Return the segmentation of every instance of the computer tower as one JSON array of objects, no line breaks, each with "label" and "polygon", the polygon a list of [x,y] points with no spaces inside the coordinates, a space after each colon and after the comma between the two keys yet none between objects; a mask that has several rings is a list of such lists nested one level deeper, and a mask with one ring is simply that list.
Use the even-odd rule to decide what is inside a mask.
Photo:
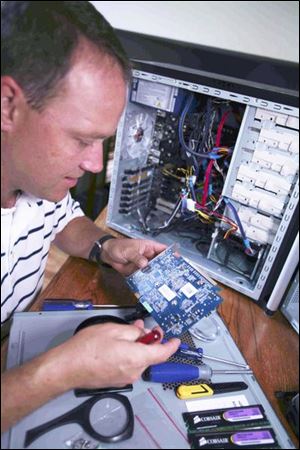
[{"label": "computer tower", "polygon": [[299,111],[296,92],[290,89],[277,88],[259,83],[172,64],[136,61],[132,79],[128,92],[128,102],[117,131],[107,221],[109,227],[131,237],[155,239],[167,244],[179,242],[181,253],[197,264],[214,279],[233,288],[265,306],[292,247],[298,231],[299,159]]}]

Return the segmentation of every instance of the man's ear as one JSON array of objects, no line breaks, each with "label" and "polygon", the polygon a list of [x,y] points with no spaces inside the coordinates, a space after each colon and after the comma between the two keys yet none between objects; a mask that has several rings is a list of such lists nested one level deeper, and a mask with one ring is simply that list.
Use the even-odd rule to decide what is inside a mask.
[{"label": "man's ear", "polygon": [[13,127],[18,116],[19,110],[26,102],[22,89],[20,87],[12,77],[8,76],[2,76],[1,79],[1,131],[11,131],[12,127]]}]

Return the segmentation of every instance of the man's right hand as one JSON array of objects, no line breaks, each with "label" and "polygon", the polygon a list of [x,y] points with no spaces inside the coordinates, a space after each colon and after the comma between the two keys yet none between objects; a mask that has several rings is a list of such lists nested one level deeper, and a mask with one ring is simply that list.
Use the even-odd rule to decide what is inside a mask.
[{"label": "man's right hand", "polygon": [[48,401],[71,389],[78,388],[96,388],[118,386],[123,386],[137,380],[148,366],[165,361],[176,351],[180,343],[180,339],[172,339],[166,344],[156,343],[147,345],[135,341],[148,332],[144,328],[143,321],[139,320],[132,325],[123,325],[112,323],[93,325],[83,329],[65,342],[53,348],[20,366],[15,367],[5,372],[2,377],[1,390],[1,426],[2,432],[27,415]]},{"label": "man's right hand", "polygon": [[93,325],[83,329],[66,342],[60,346],[61,364],[65,365],[64,378],[70,388],[97,388],[115,386],[122,386],[136,381],[148,366],[166,361],[177,349],[180,343],[180,339],[171,339],[165,344],[156,343],[151,345],[146,345],[135,341],[145,333],[141,324],[140,320],[134,325],[123,325],[112,323]]}]

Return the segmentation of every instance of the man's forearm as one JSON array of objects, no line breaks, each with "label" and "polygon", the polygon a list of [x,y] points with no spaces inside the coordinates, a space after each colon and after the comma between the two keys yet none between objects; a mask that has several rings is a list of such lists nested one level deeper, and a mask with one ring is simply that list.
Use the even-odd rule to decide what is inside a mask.
[{"label": "man's forearm", "polygon": [[21,366],[9,370],[2,375],[1,390],[1,431],[3,432],[22,418],[48,401],[73,387],[65,384],[72,381],[70,377],[64,377],[64,371],[58,348],[55,348],[28,362]]},{"label": "man's forearm", "polygon": [[[139,268],[144,268],[150,260],[166,248],[166,245],[151,240],[141,239],[111,239],[107,240],[102,244],[101,257],[102,262],[110,265],[121,274],[125,275],[129,275]],[[91,220],[86,217],[80,217],[72,220],[56,237],[54,243],[65,252],[70,255],[88,259],[91,250],[96,240],[107,234],[95,225]]]},{"label": "man's forearm", "polygon": [[82,257],[87,259],[95,241],[101,237],[106,234],[106,233],[95,225],[93,221],[88,218],[89,217],[84,216],[73,219],[60,233],[58,233],[53,243],[58,246],[62,250],[66,253],[72,256]]},{"label": "man's forearm", "polygon": [[100,324],[85,328],[58,346],[19,367],[6,372],[2,378],[1,389],[2,393],[1,404],[1,418],[2,432],[7,429],[19,420],[38,408],[43,404],[65,392],[78,387],[87,388],[96,388],[118,386],[124,386],[132,383],[139,379],[143,371],[151,365],[166,361],[177,349],[180,342],[178,339],[171,339],[166,343],[146,346],[136,341],[145,334],[143,321],[140,320],[130,325],[123,325],[112,323]]}]

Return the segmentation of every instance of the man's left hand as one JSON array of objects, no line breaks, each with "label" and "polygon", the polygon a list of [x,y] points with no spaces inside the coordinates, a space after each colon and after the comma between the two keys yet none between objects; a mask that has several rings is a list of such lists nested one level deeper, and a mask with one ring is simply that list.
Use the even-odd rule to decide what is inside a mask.
[{"label": "man's left hand", "polygon": [[135,239],[129,239],[111,239],[106,241],[103,245],[103,249],[101,253],[101,257],[102,261],[110,265],[119,272],[124,275],[129,275],[139,269],[146,267],[149,261],[154,257],[166,249],[166,245],[151,240]]}]

